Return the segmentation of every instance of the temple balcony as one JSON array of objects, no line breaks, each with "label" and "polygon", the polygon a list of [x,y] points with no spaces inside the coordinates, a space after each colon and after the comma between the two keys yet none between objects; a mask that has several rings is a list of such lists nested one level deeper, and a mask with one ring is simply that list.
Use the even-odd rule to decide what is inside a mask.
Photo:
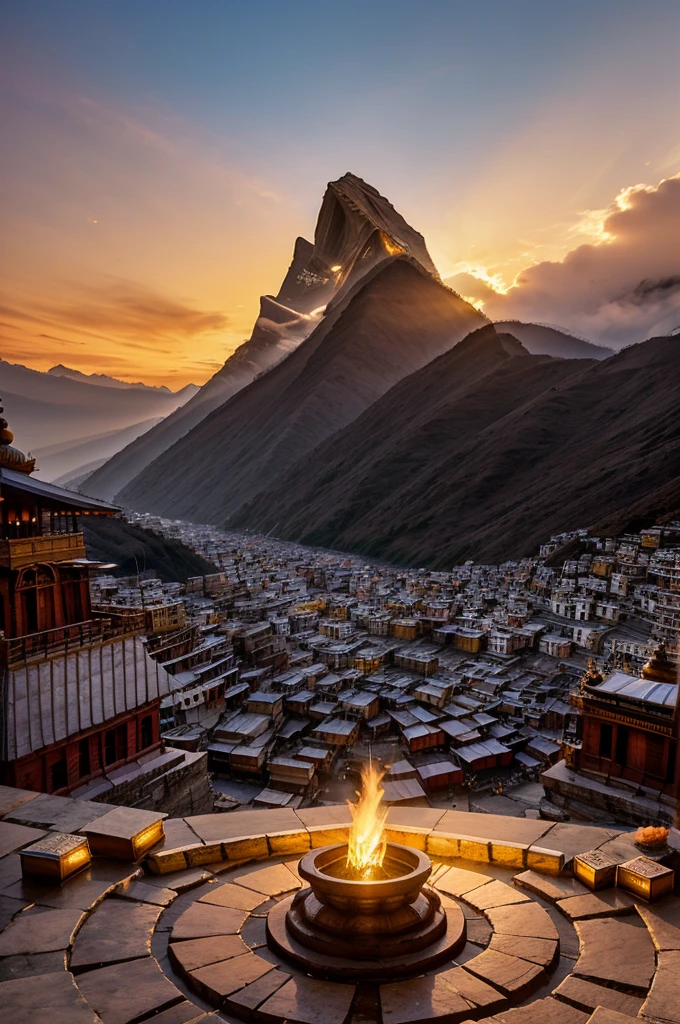
[{"label": "temple balcony", "polygon": [[0,540],[0,566],[12,570],[23,568],[38,562],[45,563],[67,561],[77,558],[86,558],[84,534],[81,532],[49,534]]},{"label": "temple balcony", "polygon": [[140,634],[144,629],[144,614],[136,612],[129,612],[124,614],[114,614],[10,639],[0,639],[0,666],[5,665],[10,668],[15,668],[31,662],[57,656],[63,656],[93,644],[113,639]]}]

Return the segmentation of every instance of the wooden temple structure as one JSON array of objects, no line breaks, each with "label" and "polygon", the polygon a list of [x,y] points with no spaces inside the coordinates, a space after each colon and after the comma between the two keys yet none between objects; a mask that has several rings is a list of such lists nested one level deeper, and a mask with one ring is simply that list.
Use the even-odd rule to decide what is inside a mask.
[{"label": "wooden temple structure", "polygon": [[34,461],[12,445],[13,437],[0,405],[0,782],[32,790],[66,793],[101,774],[160,746],[158,704],[169,689],[167,675],[149,656],[140,638],[144,623],[140,614],[97,615],[90,606],[89,571],[102,565],[87,559],[81,516],[110,516],[119,511],[116,507],[36,479]]}]

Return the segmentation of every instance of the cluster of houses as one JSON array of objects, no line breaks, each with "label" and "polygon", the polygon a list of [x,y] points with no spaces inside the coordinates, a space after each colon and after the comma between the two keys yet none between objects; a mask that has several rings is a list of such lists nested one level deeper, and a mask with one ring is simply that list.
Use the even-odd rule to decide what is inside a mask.
[{"label": "cluster of houses", "polygon": [[190,751],[207,750],[209,770],[219,777],[262,785],[252,802],[260,806],[294,806],[327,798],[329,780],[361,758],[378,755],[388,767],[386,798],[393,803],[417,803],[448,796],[456,786],[501,786],[509,780],[535,779],[570,755],[571,772],[584,735],[574,697],[592,658],[606,675],[613,670],[634,679],[660,640],[674,656],[680,646],[680,523],[621,538],[596,538],[583,531],[552,537],[535,558],[489,566],[466,563],[445,572],[368,565],[358,557],[308,548],[271,539],[225,533],[213,527],[135,515],[135,522],[186,543],[221,571],[178,584],[96,577],[92,594],[98,608],[127,606],[168,624],[147,633],[147,652],[168,674],[170,686],[160,705],[160,733],[169,746]]}]

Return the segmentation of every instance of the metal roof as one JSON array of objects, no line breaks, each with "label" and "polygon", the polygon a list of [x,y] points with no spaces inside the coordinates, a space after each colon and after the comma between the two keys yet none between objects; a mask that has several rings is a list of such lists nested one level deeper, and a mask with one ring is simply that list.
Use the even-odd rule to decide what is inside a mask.
[{"label": "metal roof", "polygon": [[677,699],[678,688],[677,684],[658,682],[628,675],[622,672],[615,672],[597,686],[587,688],[592,692],[602,692],[644,702],[667,707],[674,707]]},{"label": "metal roof", "polygon": [[103,501],[85,496],[50,483],[41,481],[33,476],[0,467],[0,485],[33,494],[38,497],[53,501],[75,510],[99,512],[112,514],[122,511],[119,507]]}]

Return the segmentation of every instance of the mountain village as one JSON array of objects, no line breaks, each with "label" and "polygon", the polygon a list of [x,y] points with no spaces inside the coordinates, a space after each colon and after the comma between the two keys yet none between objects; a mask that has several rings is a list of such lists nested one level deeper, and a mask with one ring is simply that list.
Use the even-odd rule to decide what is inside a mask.
[{"label": "mountain village", "polygon": [[[166,748],[202,758],[213,780],[218,808],[304,806],[352,797],[358,765],[373,757],[387,770],[385,801],[390,804],[470,807],[495,813],[648,824],[672,820],[677,786],[674,664],[680,644],[680,522],[617,538],[596,538],[583,531],[551,537],[534,558],[493,565],[464,564],[446,573],[368,565],[361,558],[149,516],[131,517],[145,528],[179,540],[220,568],[220,573],[164,585],[148,572],[130,580],[94,574],[91,584],[93,608],[99,615],[143,614],[146,650],[167,675],[168,687],[159,704],[159,734]],[[116,779],[95,779],[71,791],[85,798],[116,790]]]}]

